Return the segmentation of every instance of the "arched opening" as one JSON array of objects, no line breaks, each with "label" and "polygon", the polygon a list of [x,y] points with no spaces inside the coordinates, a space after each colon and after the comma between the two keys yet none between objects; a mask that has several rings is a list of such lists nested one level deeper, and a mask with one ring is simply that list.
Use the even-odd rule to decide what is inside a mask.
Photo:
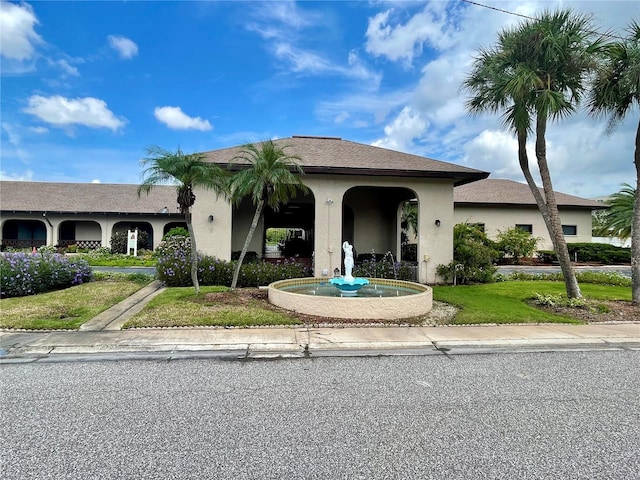
[{"label": "arched opening", "polygon": [[2,250],[9,248],[17,248],[17,249],[38,247],[46,245],[47,233],[46,226],[42,221],[36,220],[7,220],[2,227]]},{"label": "arched opening", "polygon": [[[287,258],[294,258],[298,261],[311,264],[311,259],[313,255],[315,210],[315,201],[312,193],[300,194],[277,211],[269,207],[264,208],[262,221],[257,228],[247,254],[247,259],[259,257],[269,261],[277,262]],[[232,258],[237,258],[248,233],[255,209],[250,199],[245,198],[238,207],[234,210],[232,222],[233,227],[232,250]]]},{"label": "arched opening", "polygon": [[376,187],[358,186],[350,189],[345,193],[343,201],[343,212],[342,241],[349,241],[354,247],[356,260],[368,259],[373,256],[380,257],[391,252],[395,260],[415,261],[415,258],[403,258],[403,250],[407,254],[407,250],[402,245],[410,240],[417,244],[417,233],[412,237],[404,230],[403,213],[406,209],[405,205],[411,205],[414,210],[414,215],[417,221],[418,207],[415,191],[402,187]]},{"label": "arched opening", "polygon": [[163,228],[163,236],[168,232],[173,229],[176,228],[183,228],[187,231],[187,226],[186,222],[170,222],[166,224],[165,224]]},{"label": "arched opening", "polygon": [[95,249],[102,246],[102,230],[99,223],[92,221],[62,221],[59,227],[59,236],[57,245],[61,247],[67,247],[71,245],[75,245],[80,249]]},{"label": "arched opening", "polygon": [[117,222],[113,227],[112,231],[112,235],[118,232],[118,233],[122,232],[127,233],[127,231],[137,229],[141,232],[145,232],[147,236],[148,240],[146,245],[142,244],[139,240],[138,245],[138,249],[151,249],[154,244],[153,239],[153,229],[151,224],[147,222],[137,222],[133,221],[129,222],[121,221],[123,222]]}]

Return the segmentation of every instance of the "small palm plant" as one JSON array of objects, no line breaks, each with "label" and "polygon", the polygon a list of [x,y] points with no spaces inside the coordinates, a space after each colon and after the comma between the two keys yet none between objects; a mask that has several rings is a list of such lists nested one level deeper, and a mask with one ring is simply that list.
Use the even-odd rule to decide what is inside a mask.
[{"label": "small palm plant", "polygon": [[191,276],[196,295],[200,292],[197,272],[198,260],[195,235],[193,230],[191,208],[195,203],[196,197],[193,190],[197,187],[214,190],[217,195],[222,194],[226,196],[228,183],[228,172],[213,164],[206,162],[202,154],[185,154],[179,148],[175,153],[156,146],[151,146],[146,149],[147,157],[141,160],[141,164],[144,168],[142,184],[138,188],[138,196],[144,193],[149,194],[153,187],[160,184],[172,184],[176,186],[177,196],[177,201],[180,211],[184,215],[190,237],[191,249]]},{"label": "small palm plant", "polygon": [[231,161],[247,163],[249,167],[237,172],[230,181],[230,199],[237,205],[245,196],[250,196],[255,208],[255,213],[233,275],[231,289],[236,288],[241,267],[257,226],[262,215],[265,204],[276,211],[291,199],[296,197],[298,190],[307,193],[308,189],[302,182],[299,176],[304,173],[300,162],[300,157],[285,152],[286,146],[281,146],[268,139],[257,146],[250,143]]}]

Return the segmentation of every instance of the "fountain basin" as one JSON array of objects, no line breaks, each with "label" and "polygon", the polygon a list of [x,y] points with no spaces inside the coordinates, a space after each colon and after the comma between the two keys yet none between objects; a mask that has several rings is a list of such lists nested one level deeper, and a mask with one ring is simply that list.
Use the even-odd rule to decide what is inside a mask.
[{"label": "fountain basin", "polygon": [[[340,292],[324,278],[297,278],[274,282],[268,286],[268,296],[270,303],[287,310],[315,316],[346,319],[395,320],[425,315],[432,309],[433,296],[431,287],[416,283],[389,279],[369,278],[369,284],[358,292],[358,296],[340,296]],[[375,289],[380,289],[380,293],[388,296],[377,296]],[[332,292],[337,292],[337,296],[331,296]]]},{"label": "fountain basin", "polygon": [[364,286],[370,283],[368,279],[364,278],[352,278],[348,280],[344,277],[337,277],[329,280],[329,283],[340,290],[343,296],[356,296],[358,291]]}]

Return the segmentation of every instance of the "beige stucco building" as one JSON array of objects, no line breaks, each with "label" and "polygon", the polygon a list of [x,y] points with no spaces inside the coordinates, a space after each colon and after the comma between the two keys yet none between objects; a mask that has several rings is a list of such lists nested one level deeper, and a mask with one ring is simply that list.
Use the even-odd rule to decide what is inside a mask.
[{"label": "beige stucco building", "polygon": [[[457,165],[330,137],[296,136],[275,141],[289,154],[298,156],[304,171],[303,182],[310,190],[308,194],[295,198],[279,212],[267,211],[249,250],[263,252],[265,230],[271,227],[301,228],[311,245],[315,275],[319,277],[333,276],[334,269],[341,269],[342,259],[341,245],[345,241],[353,244],[356,254],[390,252],[396,258],[401,258],[401,211],[404,203],[415,199],[420,208],[417,242],[418,267],[417,280],[422,283],[436,282],[436,265],[451,262],[453,251],[453,187],[487,177],[489,173]],[[198,192],[198,201],[194,207],[193,221],[199,248],[220,258],[228,258],[229,254],[242,248],[254,209],[248,200],[236,210],[210,192]],[[205,153],[207,160],[225,167],[240,153],[242,146]],[[247,168],[244,162],[231,163],[231,169]],[[216,235],[222,231],[232,235]]]},{"label": "beige stucco building", "polygon": [[[299,156],[304,172],[302,179],[310,192],[299,195],[278,211],[266,210],[249,249],[261,257],[269,257],[265,239],[268,228],[283,228],[297,233],[296,250],[282,250],[283,256],[295,256],[311,263],[316,277],[333,276],[334,269],[342,267],[342,243],[349,240],[357,254],[390,254],[396,259],[402,259],[401,236],[402,205],[408,202],[418,205],[418,232],[415,238],[417,253],[417,280],[422,283],[437,282],[436,267],[451,262],[453,254],[453,225],[463,222],[483,224],[490,236],[511,226],[529,227],[533,235],[544,239],[539,248],[551,248],[546,229],[527,185],[505,180],[486,180],[488,173],[466,167],[331,137],[296,136],[275,141],[289,154]],[[138,196],[136,185],[6,182],[0,182],[0,224],[3,247],[23,247],[76,244],[80,247],[108,246],[114,232],[137,228],[146,231],[154,249],[168,229],[185,225],[176,205],[176,188],[169,186],[157,186],[147,195]],[[211,191],[197,189],[192,218],[199,251],[227,261],[242,248],[254,213],[254,206],[248,198],[237,208]],[[558,194],[562,223],[567,226],[567,241],[591,241],[591,210],[604,207],[599,202]],[[232,161],[243,147],[234,147],[204,153],[207,160],[233,170],[247,168],[245,163]]]},{"label": "beige stucco building", "polygon": [[[480,225],[491,239],[495,239],[499,232],[515,227],[521,228],[539,239],[537,250],[553,250],[551,239],[534,197],[527,184],[503,179],[486,179],[473,183],[456,187],[454,192],[455,216],[455,223],[467,223]],[[608,208],[604,203],[556,192],[556,199],[566,242],[571,243],[592,241],[592,210]]]}]

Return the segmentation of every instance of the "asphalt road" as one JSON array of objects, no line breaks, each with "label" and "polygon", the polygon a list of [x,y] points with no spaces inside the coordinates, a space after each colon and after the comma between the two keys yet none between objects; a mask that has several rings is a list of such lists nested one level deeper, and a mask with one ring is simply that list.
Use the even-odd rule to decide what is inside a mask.
[{"label": "asphalt road", "polygon": [[460,479],[491,478],[522,479],[628,479],[640,477],[640,354],[637,350],[455,356],[352,358],[328,358],[248,362],[203,360],[27,364],[1,366],[0,477],[4,479]]}]

